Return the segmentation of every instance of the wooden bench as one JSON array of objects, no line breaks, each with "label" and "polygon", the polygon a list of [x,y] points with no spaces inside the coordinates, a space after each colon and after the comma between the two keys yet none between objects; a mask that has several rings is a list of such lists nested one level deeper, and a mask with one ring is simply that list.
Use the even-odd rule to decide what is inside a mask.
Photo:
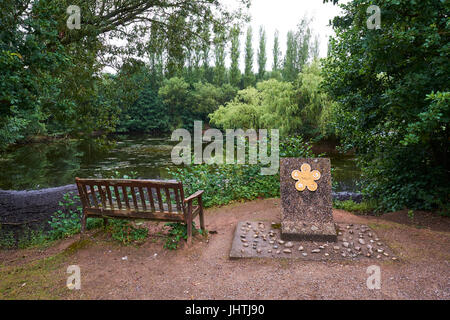
[{"label": "wooden bench", "polygon": [[[187,239],[189,245],[192,240],[192,223],[195,217],[199,214],[200,225],[201,229],[205,232],[202,198],[203,190],[198,191],[185,199],[182,183],[175,180],[146,180],[124,179],[87,179],[75,178],[83,209],[83,214],[81,222],[81,233],[84,234],[86,227],[86,219],[90,217],[103,218],[106,225],[108,218],[142,219],[171,222],[184,222],[187,226]],[[197,205],[192,204],[197,199]]]}]

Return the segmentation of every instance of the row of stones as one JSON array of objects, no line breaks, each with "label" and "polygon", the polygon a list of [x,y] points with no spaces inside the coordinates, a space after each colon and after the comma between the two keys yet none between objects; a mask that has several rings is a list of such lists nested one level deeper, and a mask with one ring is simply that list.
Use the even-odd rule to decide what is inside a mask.
[{"label": "row of stones", "polygon": [[[349,254],[354,256],[356,255],[363,254],[367,257],[377,256],[375,257],[379,259],[383,257],[381,256],[389,257],[389,255],[382,246],[383,244],[380,239],[374,236],[370,230],[368,226],[364,225],[359,226],[355,226],[352,224],[346,225],[346,230],[348,234],[348,240],[343,237],[343,232],[339,231],[338,234],[338,240],[342,242],[342,246],[346,249]],[[368,240],[369,244],[366,244],[365,236],[371,239]],[[352,237],[358,233],[358,237],[355,239]],[[340,253],[345,257],[345,251]],[[397,260],[397,257],[392,257],[392,260]],[[339,250],[339,247],[334,247],[334,249]],[[356,240],[357,240],[357,244],[355,245]],[[378,248],[374,247],[378,245]]]},{"label": "row of stones", "polygon": [[[264,223],[260,222],[258,224],[258,228],[253,229],[251,222],[246,222],[246,224],[240,228],[242,232],[240,236],[243,247],[250,247],[247,239],[247,234],[251,229],[253,232],[253,242],[252,247],[258,254],[262,253],[262,249],[258,247],[258,238],[260,238],[264,241],[268,241],[270,245],[273,245],[273,248],[278,255],[282,252],[278,245],[284,245],[283,253],[291,254],[294,246],[293,242],[286,242],[280,239],[276,241],[276,234],[272,229],[266,234],[264,233],[265,227]],[[353,242],[348,242],[344,237],[342,246],[347,250],[341,251],[343,257],[351,256],[355,257],[363,252],[360,246],[355,246],[354,248],[356,252],[352,250]],[[366,226],[362,226],[358,241],[360,245],[365,245],[365,240],[362,238],[364,233],[369,230]],[[328,247],[328,243],[321,245],[317,248],[311,250],[311,253],[319,253]],[[367,244],[368,251],[366,256],[370,257],[374,254],[372,245]],[[381,248],[377,249],[377,251],[387,257],[390,255]],[[298,250],[301,251],[303,256],[307,256],[308,252],[302,252],[305,250],[303,246],[299,246]],[[347,226],[350,234],[354,234],[352,229],[353,224]],[[381,246],[382,244],[377,237],[375,240],[370,240],[371,243],[378,240],[377,245]],[[341,249],[340,246],[333,246],[333,250],[337,252]],[[268,249],[267,252],[272,254],[272,249]],[[368,237],[373,237],[372,233],[368,233]],[[329,257],[329,253],[325,252],[324,255]],[[382,255],[377,255],[378,260]],[[353,240],[352,235],[348,239]],[[391,259],[397,260],[396,256]],[[342,231],[338,233],[342,236]],[[246,250],[241,249],[241,253]],[[276,223],[272,223],[273,226]]]}]

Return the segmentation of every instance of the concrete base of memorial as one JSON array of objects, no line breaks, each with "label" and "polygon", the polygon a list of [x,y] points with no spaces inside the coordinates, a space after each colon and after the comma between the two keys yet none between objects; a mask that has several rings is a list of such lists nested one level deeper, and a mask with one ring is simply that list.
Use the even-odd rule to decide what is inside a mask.
[{"label": "concrete base of memorial", "polygon": [[234,236],[230,253],[230,258],[294,258],[304,260],[354,260],[363,258],[377,260],[399,260],[393,254],[391,249],[366,225],[348,224],[336,224],[335,227],[337,231],[336,242],[332,242],[324,240],[320,241],[286,241],[281,239],[280,234],[280,224],[255,221],[244,221],[238,223]]},{"label": "concrete base of memorial", "polygon": [[294,222],[290,221],[285,221],[281,223],[281,239],[288,241],[288,240],[295,241],[320,241],[337,242],[337,233],[334,222],[320,223],[315,223],[298,221]]}]

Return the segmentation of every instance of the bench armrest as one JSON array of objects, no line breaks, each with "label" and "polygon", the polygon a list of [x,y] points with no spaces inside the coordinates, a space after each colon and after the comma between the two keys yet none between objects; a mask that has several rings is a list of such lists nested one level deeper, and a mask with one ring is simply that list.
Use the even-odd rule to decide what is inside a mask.
[{"label": "bench armrest", "polygon": [[203,193],[204,191],[202,190],[200,190],[196,192],[190,196],[188,198],[184,199],[184,203],[186,203],[193,200],[194,199],[200,197]]}]

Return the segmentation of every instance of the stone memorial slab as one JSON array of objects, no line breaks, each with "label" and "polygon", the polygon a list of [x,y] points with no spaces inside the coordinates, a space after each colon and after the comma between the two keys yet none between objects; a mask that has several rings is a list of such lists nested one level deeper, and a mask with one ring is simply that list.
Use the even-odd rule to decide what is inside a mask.
[{"label": "stone memorial slab", "polygon": [[230,258],[234,259],[247,258],[286,258],[304,260],[319,260],[323,261],[338,260],[351,260],[370,259],[399,261],[398,257],[390,247],[383,241],[378,236],[375,232],[366,225],[341,223],[336,225],[338,233],[337,242],[317,241],[286,241],[281,238],[280,227],[279,223],[263,221],[242,221],[237,224],[230,253]]},{"label": "stone memorial slab", "polygon": [[333,242],[337,241],[337,234],[332,214],[331,175],[331,170],[330,159],[326,158],[280,158],[280,185],[282,212],[281,213],[281,238],[284,240],[293,240],[326,241]]}]

